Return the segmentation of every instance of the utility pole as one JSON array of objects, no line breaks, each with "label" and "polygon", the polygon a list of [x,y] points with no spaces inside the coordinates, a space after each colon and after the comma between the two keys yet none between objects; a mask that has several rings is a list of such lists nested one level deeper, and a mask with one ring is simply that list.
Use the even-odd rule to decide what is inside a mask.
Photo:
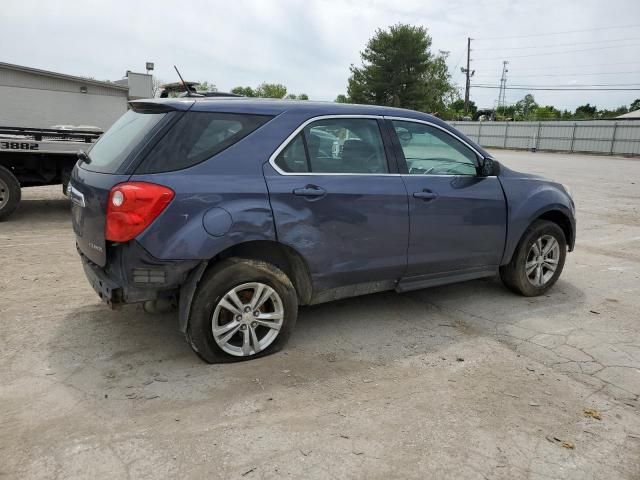
[{"label": "utility pole", "polygon": [[507,66],[509,62],[505,60],[503,64],[502,74],[500,82],[500,87],[497,105],[496,112],[500,109],[501,106],[504,107],[506,106],[506,87],[507,79],[506,75],[508,71]]},{"label": "utility pole", "polygon": [[470,85],[470,78],[474,75],[475,71],[470,71],[470,60],[471,42],[472,38],[468,37],[467,42],[467,57],[466,68],[461,68],[462,73],[466,73],[466,80],[465,93],[464,108],[465,116],[468,112],[469,103]]}]

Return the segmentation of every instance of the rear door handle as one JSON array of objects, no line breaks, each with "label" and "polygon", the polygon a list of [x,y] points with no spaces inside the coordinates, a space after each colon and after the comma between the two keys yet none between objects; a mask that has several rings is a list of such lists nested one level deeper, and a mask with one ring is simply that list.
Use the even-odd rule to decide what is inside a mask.
[{"label": "rear door handle", "polygon": [[326,195],[326,190],[316,185],[307,185],[302,188],[297,188],[293,190],[293,194],[298,196],[313,197],[320,197]]},{"label": "rear door handle", "polygon": [[426,201],[435,199],[438,195],[435,193],[429,190],[425,189],[425,190],[413,193],[413,197],[416,198],[421,199]]}]

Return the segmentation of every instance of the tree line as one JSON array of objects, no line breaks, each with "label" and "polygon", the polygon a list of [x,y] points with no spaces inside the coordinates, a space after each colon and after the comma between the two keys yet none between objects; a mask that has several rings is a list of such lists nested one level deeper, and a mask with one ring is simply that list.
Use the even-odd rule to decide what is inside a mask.
[{"label": "tree line", "polygon": [[495,112],[495,120],[521,120],[525,121],[550,120],[576,120],[599,119],[607,119],[614,118],[632,111],[640,109],[640,99],[636,99],[628,106],[624,105],[612,110],[604,108],[600,109],[589,103],[579,106],[573,111],[565,109],[561,110],[551,105],[539,105],[535,100],[534,95],[528,94],[513,105],[506,106],[497,108]]},{"label": "tree line", "polygon": [[[262,98],[286,99],[299,100],[309,100],[308,94],[303,93],[297,94],[289,93],[285,85],[278,83],[272,83],[264,82],[254,88],[249,86],[238,86],[231,89],[229,92],[247,97]],[[217,92],[218,89],[215,83],[207,81],[199,81],[194,87],[197,92]],[[154,79],[154,97],[160,90],[160,85],[164,82]],[[172,97],[178,96],[180,92],[173,92],[169,94]]]}]

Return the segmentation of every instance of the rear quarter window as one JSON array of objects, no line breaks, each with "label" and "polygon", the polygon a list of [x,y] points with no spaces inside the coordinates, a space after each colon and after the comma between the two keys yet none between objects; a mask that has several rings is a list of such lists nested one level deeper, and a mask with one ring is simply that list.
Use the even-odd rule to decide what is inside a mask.
[{"label": "rear quarter window", "polygon": [[81,163],[82,169],[102,173],[115,173],[131,153],[164,117],[165,113],[152,114],[148,113],[139,113],[130,109],[108,129],[93,146],[88,153],[91,161]]},{"label": "rear quarter window", "polygon": [[197,164],[219,153],[247,136],[272,118],[271,116],[206,112],[186,112],[170,129],[148,154],[137,169],[135,173],[158,173],[183,169]]}]

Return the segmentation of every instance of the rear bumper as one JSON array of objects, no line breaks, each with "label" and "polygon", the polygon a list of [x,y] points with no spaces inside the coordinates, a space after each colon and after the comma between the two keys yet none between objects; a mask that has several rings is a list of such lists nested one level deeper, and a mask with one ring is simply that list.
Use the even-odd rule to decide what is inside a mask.
[{"label": "rear bumper", "polygon": [[84,271],[88,281],[94,290],[103,301],[113,308],[115,305],[123,303],[122,300],[122,287],[111,279],[107,277],[103,270],[96,265],[89,261],[87,257],[81,254],[81,257]]},{"label": "rear bumper", "polygon": [[100,298],[112,308],[122,304],[143,302],[156,299],[177,296],[181,287],[188,275],[199,263],[198,261],[162,261],[154,258],[134,241],[127,244],[109,248],[106,267],[100,267],[94,263],[78,249],[87,279]]}]

